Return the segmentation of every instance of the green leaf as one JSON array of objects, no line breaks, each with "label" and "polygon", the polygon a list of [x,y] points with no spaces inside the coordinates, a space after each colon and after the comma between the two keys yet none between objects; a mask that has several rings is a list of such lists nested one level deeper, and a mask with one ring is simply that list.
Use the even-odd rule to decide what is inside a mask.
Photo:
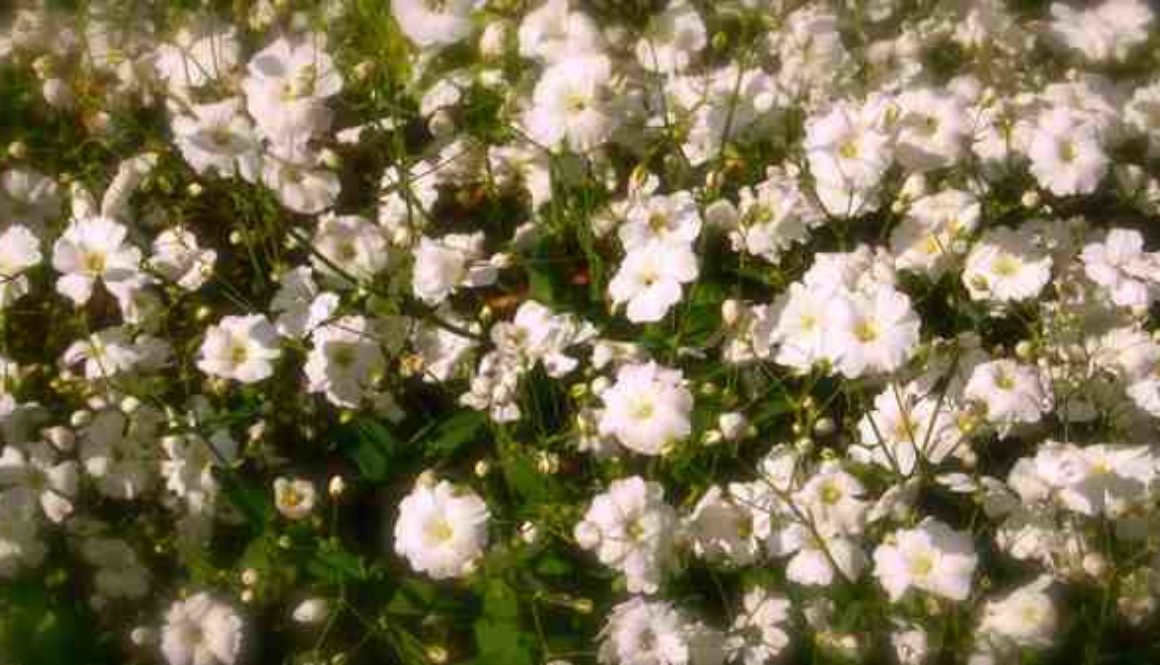
[{"label": "green leaf", "polygon": [[364,581],[369,578],[361,557],[346,551],[336,544],[324,544],[315,553],[314,558],[308,563],[308,570],[313,576],[336,584],[344,580]]},{"label": "green leaf", "polygon": [[500,580],[490,580],[484,596],[483,616],[475,622],[473,626],[478,654],[477,662],[507,665],[531,665],[535,663],[534,655],[535,641],[520,625],[519,604],[517,596],[509,586]]},{"label": "green leaf", "polygon": [[389,429],[379,421],[369,418],[357,418],[338,432],[339,447],[345,455],[354,461],[364,479],[372,481],[382,481],[388,477],[391,464],[400,449],[399,443]]},{"label": "green leaf", "polygon": [[428,460],[437,459],[445,459],[451,457],[463,447],[473,441],[486,424],[486,419],[483,412],[472,410],[463,410],[444,420],[434,429],[424,443],[425,454]]},{"label": "green leaf", "polygon": [[551,554],[540,559],[535,568],[537,573],[544,576],[552,576],[556,577],[569,575],[573,573],[573,566],[567,560]]},{"label": "green leaf", "polygon": [[399,616],[425,616],[436,601],[438,594],[437,589],[427,581],[412,578],[403,581],[392,596],[386,607],[387,613]]},{"label": "green leaf", "polygon": [[513,444],[508,444],[502,460],[502,467],[505,480],[508,486],[524,500],[531,502],[543,502],[549,499],[551,492],[551,487],[548,477],[538,471],[534,463]]},{"label": "green leaf", "polygon": [[267,492],[250,487],[242,483],[236,474],[227,471],[223,476],[224,480],[222,485],[224,492],[234,507],[242,513],[251,527],[258,531],[262,530],[267,522],[272,510],[272,506]]}]

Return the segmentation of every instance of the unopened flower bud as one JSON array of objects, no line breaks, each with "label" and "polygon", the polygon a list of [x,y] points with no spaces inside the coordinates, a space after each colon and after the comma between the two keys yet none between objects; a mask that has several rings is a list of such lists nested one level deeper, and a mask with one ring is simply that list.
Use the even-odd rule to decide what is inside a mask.
[{"label": "unopened flower bud", "polygon": [[365,81],[373,72],[376,64],[370,60],[364,60],[360,62],[353,68],[352,73],[356,81]]},{"label": "unopened flower bud", "polygon": [[836,423],[831,417],[823,417],[814,422],[813,429],[813,433],[818,436],[831,436],[836,430]]},{"label": "unopened flower bud", "polygon": [[61,110],[71,108],[75,100],[71,87],[64,80],[57,78],[51,78],[44,81],[42,85],[42,93],[47,104],[55,109]]},{"label": "unopened flower bud", "polygon": [[69,452],[74,449],[76,437],[72,430],[63,426],[54,426],[45,429],[42,433],[43,437],[55,448],[59,451],[64,452]]},{"label": "unopened flower bud", "polygon": [[500,20],[496,20],[487,24],[480,37],[479,44],[480,55],[485,59],[498,59],[504,55],[510,32],[510,28],[507,22]]},{"label": "unopened flower bud", "polygon": [[1108,571],[1108,561],[1103,555],[1097,552],[1090,552],[1083,557],[1082,566],[1084,572],[1094,578],[1102,578]]},{"label": "unopened flower bud", "polygon": [[440,645],[431,645],[425,648],[426,655],[428,660],[436,665],[441,665],[447,662],[449,655],[448,650],[444,647]]},{"label": "unopened flower bud", "polygon": [[1015,351],[1015,355],[1020,359],[1026,361],[1030,360],[1033,354],[1034,346],[1027,340],[1022,340],[1016,344]]},{"label": "unopened flower bud", "polygon": [[307,625],[319,623],[325,619],[329,613],[329,604],[324,598],[311,598],[302,602],[293,610],[292,615],[293,620],[298,623]]},{"label": "unopened flower bud", "polygon": [[743,314],[743,306],[741,302],[735,299],[727,299],[722,304],[721,309],[723,322],[729,326],[734,326],[741,318]]},{"label": "unopened flower bud", "polygon": [[77,428],[86,426],[92,422],[93,416],[92,412],[87,410],[77,410],[70,415],[70,423],[72,427]]},{"label": "unopened flower bud", "polygon": [[342,161],[340,155],[336,152],[328,148],[325,148],[320,151],[319,160],[322,165],[330,169],[335,170],[341,166]]},{"label": "unopened flower bud", "polygon": [[438,478],[433,470],[428,469],[419,474],[415,481],[417,486],[432,488],[438,483]]},{"label": "unopened flower bud", "polygon": [[476,476],[480,478],[486,477],[490,471],[490,464],[488,460],[484,459],[480,459],[474,464],[473,471]]},{"label": "unopened flower bud", "polygon": [[611,383],[607,377],[600,376],[593,380],[590,385],[592,394],[599,396],[610,387]]},{"label": "unopened flower bud", "polygon": [[580,614],[589,614],[594,610],[593,601],[587,598],[581,598],[573,601],[572,606],[575,611]]},{"label": "unopened flower bud", "polygon": [[736,412],[726,412],[719,415],[718,420],[718,427],[722,436],[726,439],[731,441],[740,439],[744,437],[749,427],[749,422],[743,413]]},{"label": "unopened flower bud", "polygon": [[457,128],[455,121],[452,115],[445,110],[441,109],[432,114],[428,122],[428,129],[432,135],[438,138],[446,138],[452,136],[455,132]]},{"label": "unopened flower bud", "polygon": [[142,626],[134,627],[130,634],[130,640],[135,646],[142,647],[153,644],[156,638],[156,634],[152,629]]}]

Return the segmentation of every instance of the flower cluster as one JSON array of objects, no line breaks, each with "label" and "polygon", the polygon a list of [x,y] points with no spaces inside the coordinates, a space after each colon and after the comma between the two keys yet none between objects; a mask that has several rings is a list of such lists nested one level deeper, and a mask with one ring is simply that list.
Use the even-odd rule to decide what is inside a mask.
[{"label": "flower cluster", "polygon": [[1160,18],[1150,1],[660,0],[245,0],[233,2],[29,1],[0,9],[0,617],[0,660],[24,663],[333,664],[763,665],[780,662],[1003,665],[1032,662],[1156,662],[1160,596],[1160,233]]}]

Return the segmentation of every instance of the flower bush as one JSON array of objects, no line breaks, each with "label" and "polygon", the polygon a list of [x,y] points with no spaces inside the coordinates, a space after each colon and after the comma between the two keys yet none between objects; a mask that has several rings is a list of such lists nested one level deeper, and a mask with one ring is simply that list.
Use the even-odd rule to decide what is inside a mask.
[{"label": "flower bush", "polygon": [[1160,586],[1160,233],[1160,41],[1155,6],[1143,0],[1067,4],[1034,0],[205,0],[43,0],[3,9],[0,22],[0,663],[633,665],[1157,663]]}]

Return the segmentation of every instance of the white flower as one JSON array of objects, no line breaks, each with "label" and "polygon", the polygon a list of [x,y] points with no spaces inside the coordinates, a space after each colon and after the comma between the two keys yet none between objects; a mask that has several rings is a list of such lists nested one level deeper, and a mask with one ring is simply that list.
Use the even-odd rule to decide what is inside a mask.
[{"label": "white flower", "polygon": [[613,481],[605,492],[594,497],[582,521],[575,526],[574,533],[577,543],[584,549],[595,550],[598,558],[601,562],[625,574],[628,590],[633,593],[655,593],[673,552],[675,529],[677,521],[675,512],[663,499],[663,488],[659,483],[647,481],[638,476]]},{"label": "white flower", "polygon": [[[327,36],[317,33],[300,33],[292,37],[280,36],[254,55],[247,64],[248,88],[257,85],[272,85],[277,87],[280,97],[284,100],[309,97],[320,99],[331,97],[341,92],[343,84],[342,75],[330,56],[322,47],[325,43]],[[266,119],[255,116],[260,122]]]},{"label": "white flower", "polygon": [[745,591],[742,601],[742,611],[738,612],[725,643],[725,648],[730,662],[737,662],[746,665],[764,665],[774,660],[788,647],[790,640],[787,630],[789,619],[790,602],[784,597],[758,586]]},{"label": "white flower", "polygon": [[43,256],[40,250],[40,239],[23,225],[15,224],[0,233],[0,308],[6,307],[28,293],[28,278],[22,273],[42,262]]},{"label": "white flower", "polygon": [[830,586],[839,574],[851,583],[859,578],[866,565],[866,556],[856,540],[832,531],[823,530],[816,532],[807,525],[800,522],[794,522],[776,534],[767,544],[774,556],[792,555],[786,566],[786,577],[789,581],[808,586]]},{"label": "white flower", "polygon": [[616,305],[627,303],[626,316],[633,323],[655,322],[661,320],[673,305],[679,302],[682,296],[682,284],[695,280],[699,273],[696,256],[688,245],[667,243],[663,241],[653,240],[628,252],[616,274],[609,283],[609,294]]},{"label": "white flower", "polygon": [[287,152],[266,154],[261,175],[262,184],[275,191],[282,205],[295,212],[308,215],[320,213],[333,205],[341,189],[341,184],[336,174],[329,170],[318,166],[316,156],[297,150]]},{"label": "white flower", "polygon": [[108,217],[96,216],[74,220],[54,245],[52,261],[54,269],[63,275],[56,281],[56,290],[80,305],[87,303],[91,296],[95,283],[101,281],[112,293],[130,287],[139,274],[139,265],[142,257],[140,250],[127,243],[127,228]]},{"label": "white flower", "polygon": [[10,492],[0,492],[0,578],[12,578],[23,570],[39,566],[48,552],[40,537],[35,507],[18,494]]},{"label": "white flower", "polygon": [[684,519],[685,536],[691,541],[693,553],[710,561],[722,561],[741,566],[751,564],[757,557],[759,550],[759,541],[754,537],[749,509],[738,505],[715,484],[709,488],[697,503],[691,515]]},{"label": "white flower", "polygon": [[235,380],[245,383],[253,383],[269,377],[273,372],[273,364],[281,355],[276,332],[265,316],[258,314],[241,316],[226,316],[216,325],[210,326],[206,332],[197,363],[199,369],[209,375]]},{"label": "white flower", "polygon": [[99,605],[103,600],[121,598],[138,601],[149,593],[149,572],[129,543],[121,539],[97,537],[85,539],[81,548],[82,555],[87,562],[96,568],[96,573],[93,578],[95,589],[93,600],[94,605]]},{"label": "white flower", "polygon": [[365,397],[369,395],[386,366],[385,356],[369,322],[362,316],[351,315],[338,318],[315,329],[312,335],[312,348],[308,354],[304,369],[308,382],[307,389],[311,392],[324,393],[331,403],[342,407],[357,408]]},{"label": "white flower", "polygon": [[617,115],[613,107],[609,87],[611,76],[611,61],[603,55],[574,55],[551,66],[543,73],[533,92],[532,106],[525,120],[530,135],[539,143],[550,148],[566,147],[578,153],[585,153],[605,143],[617,126]]},{"label": "white flower", "polygon": [[174,93],[182,98],[187,97],[189,88],[197,88],[217,80],[234,69],[240,60],[241,43],[238,38],[237,27],[209,22],[205,22],[198,25],[181,27],[171,41],[162,44],[156,49],[155,66],[161,79],[167,82]]},{"label": "white flower", "polygon": [[[450,380],[457,370],[461,369],[471,351],[478,347],[478,342],[473,338],[457,334],[442,327],[432,324],[416,325],[412,337],[412,346],[414,351],[421,360],[421,370],[423,381],[430,383],[439,383]],[[459,321],[451,313],[443,313],[443,319],[478,333],[478,324]]]},{"label": "white flower", "polygon": [[84,339],[75,341],[62,353],[61,362],[68,367],[84,362],[84,374],[87,379],[95,381],[115,376],[133,371],[142,359],[141,349],[134,345],[129,327],[119,326],[98,331]]},{"label": "white flower", "polygon": [[752,187],[741,188],[739,192],[738,217],[739,228],[733,244],[735,249],[741,249],[776,264],[783,253],[795,244],[806,242],[810,228],[820,225],[824,219],[822,213],[799,188],[796,178],[786,175],[772,175],[764,181]]},{"label": "white flower", "polygon": [[936,466],[957,449],[962,437],[954,421],[954,415],[949,404],[940,404],[937,395],[924,396],[922,391],[916,387],[900,388],[892,383],[874,399],[874,411],[866,413],[857,425],[862,445],[852,446],[849,451],[851,458],[864,462],[871,462],[905,476],[910,476],[921,458]]},{"label": "white flower", "polygon": [[277,477],[273,484],[275,504],[278,511],[285,517],[292,520],[299,520],[309,517],[315,507],[317,494],[313,483],[302,478],[289,479],[282,477]]},{"label": "white flower", "polygon": [[523,370],[519,359],[499,350],[495,350],[488,353],[481,359],[475,375],[472,379],[469,392],[460,396],[460,403],[477,410],[486,410],[494,422],[513,422],[521,418],[521,410],[516,400]]},{"label": "white flower", "polygon": [[856,535],[861,533],[865,524],[868,505],[864,499],[865,489],[858,480],[835,463],[824,463],[792,497],[798,512],[816,528],[827,533]]},{"label": "white flower", "polygon": [[988,641],[999,647],[1031,648],[1038,649],[1050,646],[1058,626],[1058,614],[1048,590],[1052,583],[1051,577],[1044,576],[1012,591],[1000,598],[988,600],[984,606],[978,631],[980,639]]},{"label": "white flower", "polygon": [[135,499],[151,488],[156,478],[155,442],[160,438],[158,427],[164,417],[151,409],[137,408],[131,419],[119,410],[105,409],[95,415],[91,423],[80,431],[80,460],[87,474],[97,480],[97,488],[103,495],[118,499]]},{"label": "white flower", "polygon": [[303,33],[290,38],[279,37],[251,58],[247,66],[247,76],[242,82],[250,115],[257,120],[259,129],[265,137],[280,145],[303,146],[311,136],[329,129],[333,115],[325,105],[325,100],[341,91],[344,82],[330,55],[322,47],[325,37],[316,33]]},{"label": "white flower", "polygon": [[853,216],[871,208],[876,190],[892,159],[889,137],[875,126],[874,107],[859,108],[849,103],[839,103],[824,115],[807,120],[804,145],[811,172],[815,179],[817,194],[823,206],[830,214],[838,216]]},{"label": "white flower", "polygon": [[780,30],[771,33],[770,41],[781,64],[777,82],[793,99],[801,98],[809,102],[829,100],[832,93],[827,90],[828,86],[818,85],[819,81],[842,81],[841,73],[850,60],[850,55],[844,47],[837,14],[828,6],[809,4],[793,10]]},{"label": "white flower", "polygon": [[830,316],[833,311],[829,306],[827,299],[830,294],[812,290],[800,283],[796,282],[775,302],[774,325],[769,341],[778,345],[775,362],[781,365],[804,371],[827,357],[826,332],[831,326]]},{"label": "white flower", "polygon": [[825,341],[827,352],[839,371],[846,377],[854,378],[870,373],[889,372],[900,368],[915,353],[919,340],[920,322],[911,305],[909,296],[886,286],[877,289],[870,298],[857,295],[845,298],[840,297],[831,301],[826,317],[829,327]]},{"label": "white flower", "polygon": [[149,261],[150,266],[165,278],[174,282],[184,290],[195,291],[203,285],[212,274],[217,255],[216,250],[200,248],[196,237],[187,227],[180,226],[164,230],[153,242],[153,253]]},{"label": "white flower", "polygon": [[890,243],[892,252],[895,256],[895,265],[897,269],[921,271],[936,277],[944,272],[958,252],[956,246],[961,238],[975,229],[980,220],[981,204],[974,195],[964,191],[949,189],[935,194],[921,197],[910,206],[903,220],[891,233]]},{"label": "white flower", "polygon": [[897,621],[898,629],[891,633],[891,645],[900,665],[921,665],[926,662],[930,654],[930,646],[926,630],[919,625],[920,624]]},{"label": "white flower", "polygon": [[31,505],[38,505],[48,519],[55,523],[60,523],[74,511],[73,498],[77,496],[78,486],[78,464],[73,460],[58,461],[52,447],[42,441],[19,447],[12,445],[5,446],[0,456],[0,487],[15,500],[24,501]]},{"label": "white flower", "polygon": [[1078,51],[1091,61],[1126,60],[1133,48],[1147,41],[1154,18],[1154,13],[1148,3],[1142,0],[1106,0],[1098,4],[1082,5],[1083,9],[1074,9],[1064,2],[1053,2],[1050,9],[1052,17],[1049,27],[1054,36],[1068,46]]},{"label": "white flower", "polygon": [[445,300],[459,288],[476,288],[493,284],[499,275],[496,267],[483,259],[484,233],[478,232],[472,234],[449,234],[437,239],[422,237],[414,252],[414,265],[412,287],[414,295],[429,305],[437,305]]},{"label": "white flower", "polygon": [[485,502],[469,488],[456,486],[443,479],[436,484],[418,483],[409,495],[401,501],[398,508],[399,516],[394,528],[394,550],[406,559],[413,569],[437,579],[460,577],[470,573],[477,559],[482,556],[488,540],[487,528],[490,515]]},{"label": "white flower", "polygon": [[282,274],[279,278],[279,289],[271,301],[270,310],[278,314],[274,323],[279,334],[287,337],[300,338],[304,337],[330,318],[338,308],[338,296],[331,293],[321,293],[313,279],[310,267],[300,266]]},{"label": "white flower", "polygon": [[630,364],[622,366],[617,373],[616,383],[599,395],[605,407],[600,416],[599,427],[601,434],[614,436],[621,444],[633,451],[648,455],[662,454],[691,433],[690,415],[693,405],[693,396],[684,385],[681,372],[659,366],[654,362],[644,364]]},{"label": "white flower", "polygon": [[1051,278],[1052,259],[1050,255],[1036,247],[1030,233],[1022,232],[1005,227],[995,227],[987,231],[979,240],[968,256],[962,276],[962,282],[974,300],[989,300],[1003,303],[1036,297]]},{"label": "white flower", "polygon": [[648,601],[638,596],[614,606],[605,626],[600,633],[599,662],[603,665],[721,665],[724,659],[723,639],[720,633],[690,619],[667,601]]},{"label": "white flower", "polygon": [[478,3],[477,0],[443,0],[435,2],[431,0],[395,0],[390,6],[393,15],[404,35],[420,47],[426,49],[440,48],[461,41],[470,35],[472,28],[471,14]]},{"label": "white flower", "polygon": [[625,249],[630,251],[648,244],[653,240],[690,244],[696,240],[701,230],[701,217],[695,200],[690,192],[682,190],[669,195],[653,195],[631,205],[628,210],[625,223],[619,228],[618,235]]},{"label": "white flower", "polygon": [[1156,459],[1147,446],[1098,444],[1081,447],[1071,444],[1061,444],[1050,440],[1043,442],[1032,461],[1034,477],[1048,491],[1054,492],[1065,508],[1089,516],[1105,514],[1118,517],[1130,503],[1143,498],[1156,478]]},{"label": "white flower", "polygon": [[44,225],[60,214],[62,201],[57,183],[53,179],[33,170],[21,168],[14,168],[3,172],[0,176],[0,218],[10,223],[26,225],[35,230],[41,229]]},{"label": "white flower", "polygon": [[878,546],[873,555],[875,566],[874,573],[887,592],[892,602],[897,602],[912,588],[957,601],[964,601],[970,594],[972,577],[978,561],[969,537],[928,516],[916,528],[896,531],[891,541]]},{"label": "white flower", "polygon": [[1089,194],[1093,192],[1109,166],[1110,160],[1103,148],[1097,127],[1073,109],[1057,107],[1043,113],[1040,117],[1027,150],[1031,163],[1031,172],[1043,187],[1060,196],[1079,194]]},{"label": "white flower", "polygon": [[256,182],[260,165],[259,143],[251,121],[245,114],[241,99],[230,98],[219,102],[189,106],[186,114],[175,115],[171,123],[175,143],[185,159],[197,173],[202,174],[212,171],[223,177],[240,177],[249,182]]},{"label": "white flower", "polygon": [[1087,277],[1107,290],[1116,305],[1140,309],[1148,307],[1155,298],[1157,286],[1160,282],[1160,260],[1155,253],[1144,253],[1144,237],[1140,232],[1128,229],[1114,228],[1109,230],[1103,242],[1093,242],[1084,246],[1081,257]]},{"label": "white flower", "polygon": [[380,227],[357,215],[336,215],[327,213],[321,217],[311,245],[318,252],[311,257],[313,267],[323,275],[349,275],[361,280],[369,280],[388,266],[387,242]]},{"label": "white flower", "polygon": [[1139,134],[1145,137],[1148,142],[1148,153],[1150,157],[1160,156],[1160,80],[1136,88],[1131,99],[1125,106],[1123,112],[1123,119],[1126,125]]},{"label": "white flower", "polygon": [[960,99],[948,91],[919,88],[904,92],[898,99],[899,111],[896,156],[900,164],[911,171],[924,171],[951,166],[960,161],[966,150],[970,119],[965,106]]},{"label": "white flower", "polygon": [[979,364],[973,369],[964,389],[964,397],[968,400],[975,401],[986,406],[986,417],[989,422],[1001,426],[1023,423],[1034,423],[1039,421],[1043,413],[1051,409],[1052,398],[1043,384],[1039,371],[1035,367],[1021,364],[1012,360],[1002,359]]},{"label": "white flower", "polygon": [[489,332],[490,339],[502,353],[518,357],[528,367],[542,363],[548,375],[553,378],[563,377],[578,366],[579,360],[564,353],[568,347],[590,341],[597,332],[592,325],[569,314],[553,314],[550,309],[533,300],[528,300],[521,304],[512,322],[497,322]]},{"label": "white flower", "polygon": [[548,0],[525,15],[518,29],[519,53],[526,58],[538,58],[552,63],[573,55],[598,52],[604,44],[599,28],[592,18],[582,12],[571,10],[569,0]]},{"label": "white flower", "polygon": [[638,62],[646,69],[664,74],[672,74],[686,70],[691,61],[707,45],[707,33],[704,23],[695,8],[685,0],[672,0],[664,12],[651,17],[644,36],[637,42],[635,51]]},{"label": "white flower", "polygon": [[227,605],[217,601],[205,593],[198,593],[182,601],[175,602],[166,614],[166,621],[162,634],[161,649],[169,665],[233,665],[238,659],[241,651],[244,633],[244,625],[241,618]]},{"label": "white flower", "polygon": [[238,445],[226,429],[218,429],[207,439],[194,432],[183,434],[172,434],[161,438],[161,447],[166,456],[160,463],[161,474],[166,480],[166,488],[186,501],[192,514],[212,510],[219,488],[218,481],[214,474],[214,468],[235,462],[238,452]]}]

